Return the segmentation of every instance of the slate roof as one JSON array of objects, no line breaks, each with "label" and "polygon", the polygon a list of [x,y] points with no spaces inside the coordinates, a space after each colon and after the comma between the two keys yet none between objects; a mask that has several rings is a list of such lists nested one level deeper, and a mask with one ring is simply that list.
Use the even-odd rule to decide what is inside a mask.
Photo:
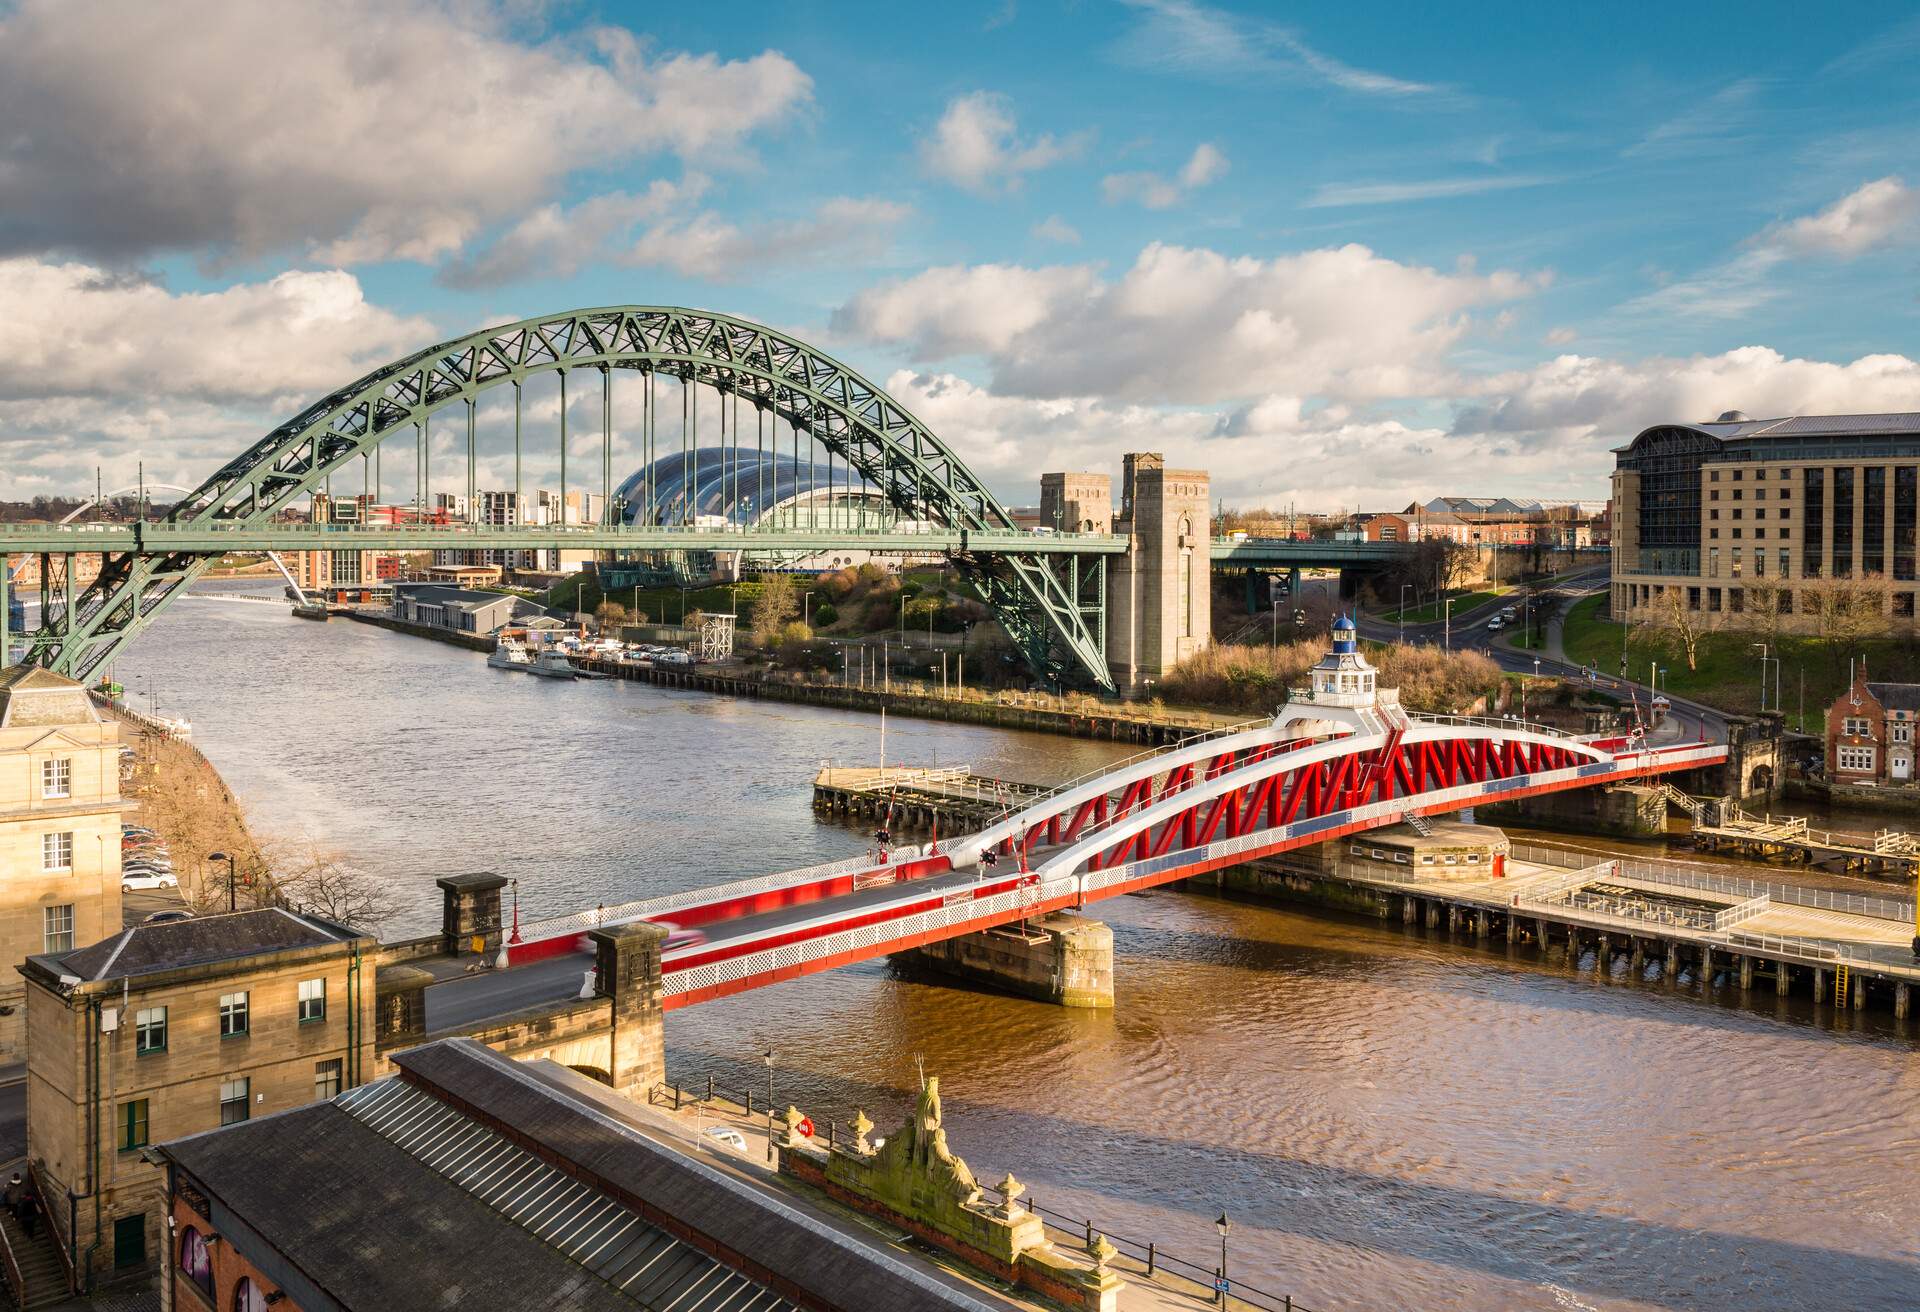
[{"label": "slate roof", "polygon": [[28,959],[57,974],[74,975],[85,981],[134,977],[256,955],[263,952],[325,946],[370,936],[315,916],[297,914],[279,907],[203,916],[186,920],[132,926],[105,940],[65,954],[37,954]]},{"label": "slate roof", "polygon": [[100,717],[83,685],[71,679],[34,665],[22,663],[0,670],[0,728],[99,722]]},{"label": "slate roof", "polygon": [[1920,684],[1881,682],[1867,682],[1866,687],[1885,710],[1920,712]]},{"label": "slate roof", "polygon": [[[636,1112],[612,1091],[551,1062],[518,1064],[470,1040],[450,1038],[396,1055],[402,1076],[349,1090],[336,1100],[192,1136],[162,1148],[213,1199],[348,1309],[444,1306],[595,1312],[599,1309],[672,1308],[677,1312],[791,1312],[795,1290],[845,1312],[1005,1312],[1009,1303],[955,1286],[878,1245],[860,1241],[788,1198],[695,1159],[638,1131]],[[707,1252],[735,1254],[723,1264]]]}]

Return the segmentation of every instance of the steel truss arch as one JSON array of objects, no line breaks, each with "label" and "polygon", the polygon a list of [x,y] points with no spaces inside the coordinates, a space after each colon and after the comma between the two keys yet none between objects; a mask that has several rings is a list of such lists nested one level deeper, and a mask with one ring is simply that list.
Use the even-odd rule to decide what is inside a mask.
[{"label": "steel truss arch", "polygon": [[[851,368],[798,339],[745,319],[680,307],[615,306],[528,319],[451,339],[383,367],[312,403],[225,464],[169,512],[171,522],[196,525],[262,523],[401,428],[426,424],[435,412],[542,373],[630,369],[710,386],[776,416],[839,455],[901,513],[963,530],[1016,531],[1012,516],[954,452],[899,402]],[[1111,689],[1101,624],[1090,626],[1079,588],[1081,563],[1068,557],[1064,579],[1041,554],[962,552],[956,556],[1036,673],[1055,683],[1077,677]],[[109,557],[72,627],[37,632],[28,657],[86,679],[207,566],[205,556],[135,552]]]}]

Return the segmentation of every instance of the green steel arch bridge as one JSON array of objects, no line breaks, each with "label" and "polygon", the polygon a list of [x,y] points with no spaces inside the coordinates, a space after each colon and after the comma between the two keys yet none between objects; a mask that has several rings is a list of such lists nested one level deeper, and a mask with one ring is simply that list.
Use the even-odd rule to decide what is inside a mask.
[{"label": "green steel arch bridge", "polygon": [[[1009,511],[944,442],[896,400],[849,367],[796,338],[744,319],[678,307],[624,306],[572,311],[494,327],[433,346],[374,371],[310,404],[232,459],[155,521],[0,528],[0,556],[39,554],[42,600],[38,624],[25,635],[8,635],[7,570],[0,566],[0,657],[16,636],[26,638],[25,659],[84,681],[100,670],[221,555],[238,551],[566,547],[610,551],[689,550],[772,552],[848,547],[878,552],[945,554],[971,579],[1033,671],[1045,681],[1113,687],[1105,656],[1105,557],[1126,552],[1128,539],[1110,534],[1032,534],[1017,527]],[[464,426],[468,499],[476,492],[476,405],[493,388],[512,388],[515,470],[523,457],[524,384],[538,375],[557,375],[560,400],[557,436],[562,497],[567,488],[569,378],[598,375],[601,400],[599,487],[609,512],[599,524],[403,524],[379,526],[291,522],[297,498],[328,490],[358,462],[369,487],[383,447],[411,435],[418,506],[432,504],[431,423],[446,410]],[[640,441],[650,467],[658,446],[662,381],[680,385],[680,444],[700,447],[698,408],[703,387],[718,396],[720,443],[745,448],[741,403],[747,404],[756,447],[778,451],[784,423],[797,460],[803,437],[811,460],[844,461],[844,476],[886,500],[896,522],[882,526],[753,525],[653,524],[655,505],[629,523],[613,512],[613,370],[636,371],[642,381]],[[1249,567],[1379,567],[1399,550],[1390,543],[1217,542],[1215,559]],[[99,554],[102,566],[91,582],[75,587],[77,556]]]}]

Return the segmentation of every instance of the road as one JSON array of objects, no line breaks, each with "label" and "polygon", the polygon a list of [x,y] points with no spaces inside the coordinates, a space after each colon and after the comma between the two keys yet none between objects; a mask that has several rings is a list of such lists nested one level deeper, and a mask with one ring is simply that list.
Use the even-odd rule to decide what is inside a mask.
[{"label": "road", "polygon": [[[593,953],[583,951],[508,969],[486,969],[431,985],[426,990],[426,1027],[429,1034],[469,1030],[522,1009],[558,1002],[578,995],[585,973],[593,970]],[[827,903],[816,901],[726,920],[707,927],[707,943],[674,949],[667,960],[697,958],[701,952],[767,931],[811,919],[827,909]],[[831,898],[831,910],[840,915],[884,905],[908,892],[917,898],[974,885],[983,878],[980,866],[914,880],[907,886],[889,884]],[[1002,880],[1014,872],[1004,866],[994,873]]]}]

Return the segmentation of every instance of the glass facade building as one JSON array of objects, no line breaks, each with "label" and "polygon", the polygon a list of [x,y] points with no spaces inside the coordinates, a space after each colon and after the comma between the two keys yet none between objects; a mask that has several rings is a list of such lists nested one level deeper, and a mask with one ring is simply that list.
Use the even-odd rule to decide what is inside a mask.
[{"label": "glass facade building", "polygon": [[1920,537],[1920,413],[1794,417],[1761,421],[1731,411],[1712,422],[1652,426],[1614,454],[1612,552],[1613,614],[1658,622],[1662,607],[1700,611],[1715,625],[1781,619],[1789,630],[1811,630],[1836,606],[1875,608],[1903,631],[1910,630],[1916,607],[1916,537]]},{"label": "glass facade building", "polygon": [[660,457],[630,475],[615,491],[615,512],[624,524],[659,525],[699,524],[744,526],[763,522],[785,523],[788,515],[798,527],[882,527],[892,522],[892,511],[885,499],[848,468],[799,460],[787,455],[728,446]]}]

